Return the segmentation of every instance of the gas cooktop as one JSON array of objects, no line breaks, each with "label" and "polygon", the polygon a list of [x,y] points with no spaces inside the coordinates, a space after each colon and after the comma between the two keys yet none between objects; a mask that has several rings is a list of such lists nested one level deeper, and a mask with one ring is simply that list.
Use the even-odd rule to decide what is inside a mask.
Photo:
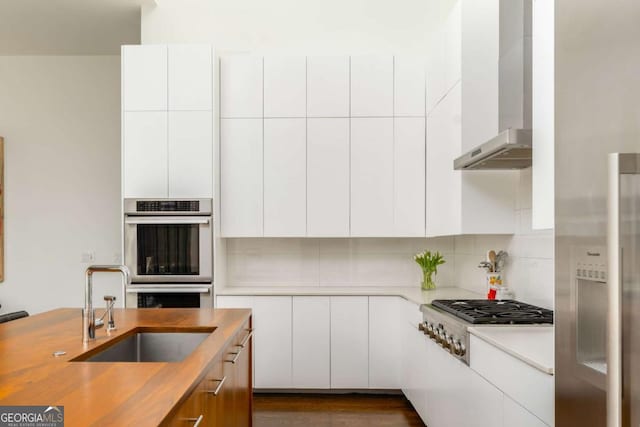
[{"label": "gas cooktop", "polygon": [[553,311],[513,300],[433,300],[432,305],[472,324],[553,324]]}]

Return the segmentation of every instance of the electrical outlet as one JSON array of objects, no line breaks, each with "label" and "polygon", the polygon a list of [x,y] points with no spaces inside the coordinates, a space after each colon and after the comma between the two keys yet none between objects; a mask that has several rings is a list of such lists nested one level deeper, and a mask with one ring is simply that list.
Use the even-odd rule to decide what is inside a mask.
[{"label": "electrical outlet", "polygon": [[81,253],[81,263],[91,263],[95,261],[95,252],[93,251],[89,251]]}]

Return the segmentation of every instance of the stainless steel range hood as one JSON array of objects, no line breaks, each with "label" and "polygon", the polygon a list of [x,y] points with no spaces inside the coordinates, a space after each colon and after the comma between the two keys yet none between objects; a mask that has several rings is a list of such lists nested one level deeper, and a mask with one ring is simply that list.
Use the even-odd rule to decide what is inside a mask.
[{"label": "stainless steel range hood", "polygon": [[522,169],[532,166],[532,133],[530,129],[507,129],[488,141],[461,156],[454,160],[454,170],[489,170]]},{"label": "stainless steel range hood", "polygon": [[[454,170],[509,170],[526,168],[532,166],[532,77],[531,20],[531,0],[511,1],[500,2],[498,77],[498,107],[497,128],[498,134],[487,141],[480,144],[454,160]],[[473,140],[469,145],[473,146]]]}]

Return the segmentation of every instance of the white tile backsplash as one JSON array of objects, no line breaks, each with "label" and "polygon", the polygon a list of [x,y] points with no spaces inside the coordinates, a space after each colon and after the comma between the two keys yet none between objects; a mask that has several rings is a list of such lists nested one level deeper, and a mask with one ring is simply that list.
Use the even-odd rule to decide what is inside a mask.
[{"label": "white tile backsplash", "polygon": [[488,250],[505,250],[510,254],[505,273],[505,281],[515,293],[517,299],[553,309],[554,293],[554,236],[552,230],[535,231],[531,230],[531,170],[520,171],[520,183],[517,204],[518,229],[516,235],[471,235],[433,238],[331,238],[325,239],[303,238],[266,238],[226,239],[228,286],[419,286],[422,277],[420,269],[413,260],[413,255],[426,249],[442,252],[447,262],[439,268],[436,282],[439,287],[456,286],[484,294],[486,290],[485,271],[476,267],[486,256]]}]

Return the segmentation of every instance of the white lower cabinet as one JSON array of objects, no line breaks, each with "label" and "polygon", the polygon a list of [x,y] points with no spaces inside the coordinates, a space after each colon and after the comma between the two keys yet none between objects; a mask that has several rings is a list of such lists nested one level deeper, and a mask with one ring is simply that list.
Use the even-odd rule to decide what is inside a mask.
[{"label": "white lower cabinet", "polygon": [[254,343],[256,351],[255,366],[255,388],[290,388],[292,384],[292,374],[291,370],[292,364],[292,325],[291,321],[292,305],[292,298],[288,296],[263,296],[254,298],[253,305],[253,313],[255,321],[255,330]]},{"label": "white lower cabinet", "polygon": [[503,408],[504,412],[504,427],[514,426],[523,427],[546,427],[547,425],[527,410],[506,395],[504,397],[504,404]]},{"label": "white lower cabinet", "polygon": [[331,343],[330,332],[330,297],[312,296],[293,296],[292,323],[292,388],[330,389],[330,347]]},{"label": "white lower cabinet", "polygon": [[331,298],[331,388],[368,388],[369,367],[368,362],[368,297],[354,296],[337,296]]},{"label": "white lower cabinet", "polygon": [[254,387],[267,389],[288,388],[292,387],[291,357],[292,353],[292,324],[291,320],[292,306],[292,296],[218,296],[216,300],[216,308],[252,308],[254,336],[253,340],[254,358]]},{"label": "white lower cabinet", "polygon": [[401,299],[397,297],[378,296],[369,298],[369,388],[376,389],[401,389],[402,345],[402,337],[400,317]]}]

